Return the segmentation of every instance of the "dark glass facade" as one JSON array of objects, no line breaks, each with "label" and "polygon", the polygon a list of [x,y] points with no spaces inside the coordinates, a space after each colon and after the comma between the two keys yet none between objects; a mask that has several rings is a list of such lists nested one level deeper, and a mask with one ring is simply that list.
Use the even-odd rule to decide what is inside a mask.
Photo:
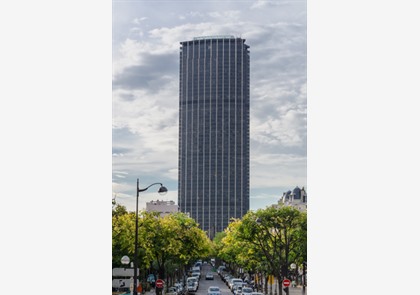
[{"label": "dark glass facade", "polygon": [[180,211],[189,213],[212,238],[216,232],[223,231],[227,226],[231,218],[241,218],[249,209],[249,116],[250,100],[249,79],[250,67],[249,46],[245,44],[245,40],[231,36],[217,36],[195,38],[191,41],[181,42],[180,54],[179,149],[179,170],[178,203]]}]

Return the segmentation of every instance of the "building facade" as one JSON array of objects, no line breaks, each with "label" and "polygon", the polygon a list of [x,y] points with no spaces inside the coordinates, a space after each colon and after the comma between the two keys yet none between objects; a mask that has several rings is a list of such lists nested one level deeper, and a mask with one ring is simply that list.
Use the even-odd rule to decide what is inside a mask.
[{"label": "building facade", "polygon": [[249,209],[249,118],[250,96],[249,83],[250,65],[249,46],[245,44],[245,40],[231,36],[196,37],[189,41],[181,42],[180,56],[179,145],[179,163],[178,204],[181,211],[187,213],[199,223],[201,228],[212,238],[216,232],[221,232],[226,228],[231,218],[241,218]]},{"label": "building facade", "polygon": [[161,217],[163,217],[171,213],[174,213],[179,211],[178,205],[176,205],[174,201],[167,201],[161,200],[153,201],[153,200],[150,202],[146,202],[146,211],[149,212],[159,212]]},{"label": "building facade", "polygon": [[306,212],[307,210],[307,193],[304,187],[300,188],[297,186],[292,190],[294,191],[288,191],[283,193],[283,195],[278,202],[278,206],[292,206],[302,212]]}]

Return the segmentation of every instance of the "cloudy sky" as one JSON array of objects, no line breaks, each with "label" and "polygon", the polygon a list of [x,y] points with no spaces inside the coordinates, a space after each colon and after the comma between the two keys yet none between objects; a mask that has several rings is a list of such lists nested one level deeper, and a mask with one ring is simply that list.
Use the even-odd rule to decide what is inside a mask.
[{"label": "cloudy sky", "polygon": [[112,101],[113,123],[113,197],[130,210],[135,209],[136,179],[140,179],[140,188],[162,181],[169,191],[163,198],[156,193],[158,187],[153,187],[140,195],[139,207],[144,208],[147,201],[161,199],[177,201],[178,148],[179,56],[180,43],[198,36],[231,35],[244,38],[250,47],[251,72],[250,77],[251,110],[250,183],[250,209],[264,208],[268,205],[275,203],[284,192],[297,186],[306,186],[307,148],[306,40],[306,1],[266,0],[236,1],[113,1],[112,9],[113,39],[113,92]]}]

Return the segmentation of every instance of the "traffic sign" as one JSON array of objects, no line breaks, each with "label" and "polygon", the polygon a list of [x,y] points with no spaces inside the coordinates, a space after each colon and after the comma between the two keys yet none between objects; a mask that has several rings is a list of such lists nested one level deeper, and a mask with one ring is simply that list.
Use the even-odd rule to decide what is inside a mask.
[{"label": "traffic sign", "polygon": [[[112,276],[117,277],[133,277],[134,275],[134,268],[113,268],[112,272]],[[139,268],[137,268],[137,273],[141,273],[139,271]]]},{"label": "traffic sign", "polygon": [[283,282],[283,286],[286,287],[290,286],[291,282],[289,279],[284,279]]},{"label": "traffic sign", "polygon": [[162,279],[157,279],[155,285],[156,283],[156,288],[163,288],[164,282]]}]

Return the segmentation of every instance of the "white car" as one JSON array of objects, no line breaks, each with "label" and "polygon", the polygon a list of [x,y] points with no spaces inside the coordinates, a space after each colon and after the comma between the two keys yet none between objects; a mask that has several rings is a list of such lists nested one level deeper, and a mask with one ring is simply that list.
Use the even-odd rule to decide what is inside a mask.
[{"label": "white car", "polygon": [[190,277],[188,278],[187,279],[187,291],[190,292],[197,292],[199,283],[198,282],[198,278],[194,277]]},{"label": "white car", "polygon": [[241,294],[243,285],[241,284],[234,284],[232,288],[232,292],[234,295],[238,295]]},{"label": "white car", "polygon": [[243,287],[241,293],[239,294],[244,295],[252,295],[253,293],[253,289],[249,287]]},{"label": "white car", "polygon": [[208,288],[207,295],[221,295],[221,292],[219,287],[217,286],[211,286]]},{"label": "white car", "polygon": [[223,266],[219,266],[217,270],[217,273],[220,274],[221,272],[226,270],[226,267],[222,265]]},{"label": "white car", "polygon": [[234,284],[237,283],[243,283],[242,279],[238,278],[231,278],[229,281],[228,285],[231,290],[232,290]]},{"label": "white car", "polygon": [[191,276],[193,277],[197,277],[199,280],[201,277],[201,272],[192,272]]}]

